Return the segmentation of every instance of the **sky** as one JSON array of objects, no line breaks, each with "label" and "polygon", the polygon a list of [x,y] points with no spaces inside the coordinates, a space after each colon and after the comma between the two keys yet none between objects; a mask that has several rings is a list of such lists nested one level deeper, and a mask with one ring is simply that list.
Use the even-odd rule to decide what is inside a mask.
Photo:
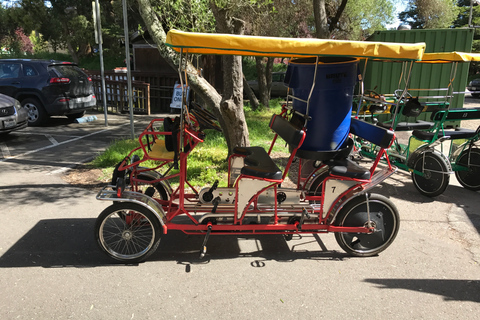
[{"label": "sky", "polygon": [[394,14],[395,18],[395,21],[392,21],[392,23],[387,25],[387,29],[396,29],[400,24],[401,23],[399,19],[398,21],[398,14],[406,9],[407,4],[407,0],[403,0],[401,1],[396,1],[396,9]]}]

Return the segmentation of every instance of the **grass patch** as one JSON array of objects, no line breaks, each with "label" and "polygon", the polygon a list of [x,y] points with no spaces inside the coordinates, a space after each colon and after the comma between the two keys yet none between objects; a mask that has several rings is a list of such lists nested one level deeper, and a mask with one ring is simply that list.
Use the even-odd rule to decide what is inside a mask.
[{"label": "grass patch", "polygon": [[[227,186],[228,156],[228,151],[225,139],[222,133],[212,130],[205,130],[206,136],[205,141],[199,144],[190,154],[188,160],[188,179],[191,184],[196,187],[211,185],[217,180],[219,180],[219,186],[223,187]],[[254,111],[247,107],[245,109],[245,114],[249,132],[250,144],[253,146],[263,146],[267,151],[275,134],[268,127],[271,116],[275,113],[279,113],[281,109],[280,100],[272,100],[271,108]],[[115,140],[106,150],[89,163],[90,167],[103,169],[104,176],[111,176],[114,166],[121,161],[135,148],[139,146],[138,139]],[[273,152],[286,152],[285,145],[279,141],[274,147]],[[156,167],[155,161],[146,161],[140,165],[150,167]],[[171,179],[170,181],[173,185],[178,184],[178,179]],[[143,155],[142,150],[135,151],[141,159]]]}]

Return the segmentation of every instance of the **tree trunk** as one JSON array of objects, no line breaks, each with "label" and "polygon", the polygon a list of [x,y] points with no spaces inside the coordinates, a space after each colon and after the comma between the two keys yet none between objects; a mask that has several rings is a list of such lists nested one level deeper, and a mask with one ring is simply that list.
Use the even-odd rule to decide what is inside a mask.
[{"label": "tree trunk", "polygon": [[[270,100],[271,97],[272,77],[272,73],[273,69],[274,58],[268,56],[265,70],[265,74],[268,91],[268,96]],[[267,107],[269,106],[268,104]]]},{"label": "tree trunk", "polygon": [[[220,112],[224,121],[227,123],[224,131],[230,155],[235,147],[245,146],[249,146],[249,135],[243,110],[243,82],[242,61],[240,56],[223,56],[223,73],[224,85],[222,99],[220,103]],[[224,33],[243,34],[244,30],[245,22],[238,19],[228,17],[228,10],[217,7],[215,1],[210,2],[212,11],[216,20],[216,24],[217,32]]]},{"label": "tree trunk", "polygon": [[256,62],[257,78],[259,86],[259,98],[261,103],[267,108],[269,108],[269,101],[271,97],[272,74],[274,58],[268,56],[266,64],[263,62],[265,58],[261,57],[256,57]]},{"label": "tree trunk", "polygon": [[248,84],[248,83],[244,75],[243,76],[243,83],[244,91],[246,96],[249,100],[252,110],[256,111],[259,107],[259,102],[253,91]]},{"label": "tree trunk", "polygon": [[325,39],[329,38],[329,30],[326,12],[325,5],[325,0],[313,0],[314,17],[316,30],[315,32],[315,36],[320,39]]},{"label": "tree trunk", "polygon": [[[230,154],[235,146],[249,146],[248,131],[243,112],[243,93],[241,61],[242,60],[238,59],[240,64],[236,63],[230,74],[225,74],[225,86],[228,82],[233,83],[232,76],[236,77],[235,91],[232,87],[230,94],[222,98],[211,84],[207,82],[204,78],[200,77],[191,63],[187,63],[187,69],[188,83],[191,88],[217,117],[221,126],[227,142],[229,153]],[[137,0],[140,14],[145,24],[161,55],[174,69],[178,69],[179,61],[178,54],[165,45],[166,38],[166,34],[153,8],[150,0]]]},{"label": "tree trunk", "polygon": [[269,104],[269,89],[267,85],[267,80],[266,75],[265,66],[263,62],[264,58],[262,57],[255,57],[258,83],[258,94],[260,102],[263,106],[268,108]]},{"label": "tree trunk", "polygon": [[76,51],[73,47],[70,41],[67,38],[66,42],[67,46],[67,49],[72,58],[73,62],[77,64],[79,63],[79,59],[78,55]]}]

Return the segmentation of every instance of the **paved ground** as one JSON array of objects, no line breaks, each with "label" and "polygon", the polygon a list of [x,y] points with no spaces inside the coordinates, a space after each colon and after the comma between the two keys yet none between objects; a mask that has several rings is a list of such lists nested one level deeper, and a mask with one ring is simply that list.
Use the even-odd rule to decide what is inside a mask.
[{"label": "paved ground", "polygon": [[[197,259],[202,238],[171,232],[162,241],[159,248],[147,262],[137,265],[114,264],[97,249],[93,236],[93,226],[96,216],[109,204],[95,200],[96,190],[73,187],[62,180],[61,176],[65,170],[100,151],[113,139],[129,135],[128,117],[114,117],[108,128],[103,127],[103,119],[101,114],[96,122],[84,124],[59,124],[42,129],[58,144],[45,144],[45,148],[30,154],[27,148],[6,161],[0,161],[1,232],[0,245],[0,287],[3,293],[0,302],[0,319],[213,319],[235,318],[290,319],[358,319],[386,317],[390,319],[477,319],[480,312],[480,199],[478,193],[463,189],[453,180],[445,193],[434,199],[425,198],[416,191],[407,173],[398,172],[374,191],[389,196],[399,209],[402,221],[397,239],[386,251],[373,258],[353,258],[346,256],[336,243],[333,234],[296,237],[288,243],[280,236],[232,237],[210,237],[206,260]],[[13,135],[7,139],[35,139],[27,132]],[[142,129],[139,116],[135,123]]]}]

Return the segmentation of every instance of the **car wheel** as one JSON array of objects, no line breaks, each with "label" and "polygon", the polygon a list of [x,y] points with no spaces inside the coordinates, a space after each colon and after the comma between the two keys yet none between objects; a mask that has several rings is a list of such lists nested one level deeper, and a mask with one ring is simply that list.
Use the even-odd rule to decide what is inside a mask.
[{"label": "car wheel", "polygon": [[480,96],[480,94],[476,93],[472,93],[471,96],[474,98],[479,98]]},{"label": "car wheel", "polygon": [[82,111],[80,112],[74,113],[66,115],[68,119],[72,120],[72,121],[78,118],[80,118],[84,116],[86,112],[87,111]]},{"label": "car wheel", "polygon": [[21,103],[23,107],[27,108],[28,112],[28,125],[31,126],[39,126],[45,123],[48,118],[48,116],[43,106],[37,99],[33,98],[29,98],[22,100],[22,102]]}]

